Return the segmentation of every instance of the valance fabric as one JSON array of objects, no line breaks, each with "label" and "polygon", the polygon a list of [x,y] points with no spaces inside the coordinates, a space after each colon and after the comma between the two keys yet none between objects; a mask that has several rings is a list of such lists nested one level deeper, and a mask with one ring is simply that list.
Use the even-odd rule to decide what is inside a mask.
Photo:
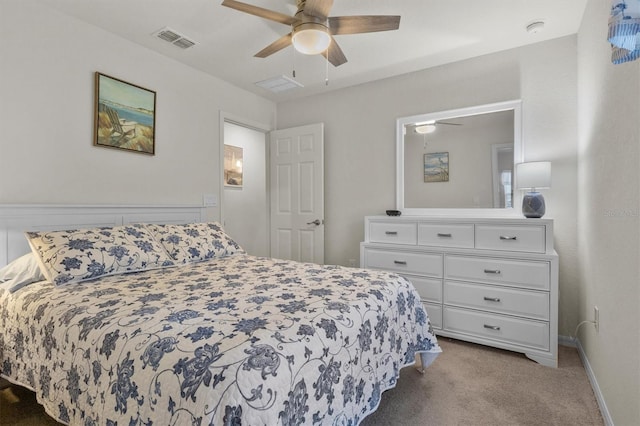
[{"label": "valance fabric", "polygon": [[619,64],[640,58],[640,0],[612,0],[611,13],[609,20],[608,39],[612,46],[612,63]]}]

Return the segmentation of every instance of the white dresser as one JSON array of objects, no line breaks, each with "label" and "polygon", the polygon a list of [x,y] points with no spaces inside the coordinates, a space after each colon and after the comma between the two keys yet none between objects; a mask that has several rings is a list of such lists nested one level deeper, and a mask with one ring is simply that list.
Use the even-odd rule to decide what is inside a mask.
[{"label": "white dresser", "polygon": [[371,216],[365,218],[365,240],[361,245],[360,265],[364,268],[381,269],[399,273],[414,284],[427,310],[436,334],[523,353],[528,357],[546,366],[557,367],[558,315],[558,258],[553,248],[553,221],[549,219],[450,217],[405,216],[397,217]]}]

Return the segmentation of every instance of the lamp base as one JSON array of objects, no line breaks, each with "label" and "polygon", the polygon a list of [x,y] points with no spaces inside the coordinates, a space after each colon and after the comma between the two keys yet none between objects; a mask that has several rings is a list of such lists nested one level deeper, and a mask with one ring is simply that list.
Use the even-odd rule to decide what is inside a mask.
[{"label": "lamp base", "polygon": [[545,202],[542,194],[538,192],[529,192],[524,195],[523,199],[522,210],[523,215],[528,218],[540,218],[544,216],[545,212]]}]

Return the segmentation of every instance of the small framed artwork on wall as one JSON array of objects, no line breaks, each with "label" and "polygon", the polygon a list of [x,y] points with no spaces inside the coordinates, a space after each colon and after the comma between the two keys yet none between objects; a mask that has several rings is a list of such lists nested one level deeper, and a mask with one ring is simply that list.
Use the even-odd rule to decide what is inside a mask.
[{"label": "small framed artwork on wall", "polygon": [[244,148],[225,144],[224,147],[224,185],[228,187],[237,187],[242,188],[243,184],[243,149]]},{"label": "small framed artwork on wall", "polygon": [[156,93],[148,89],[96,72],[95,77],[95,103],[94,114],[95,126],[94,145],[125,150],[153,155],[155,154],[155,111]]},{"label": "small framed artwork on wall", "polygon": [[436,153],[430,153],[424,154],[424,183],[437,182],[449,182],[449,152],[438,152]]}]

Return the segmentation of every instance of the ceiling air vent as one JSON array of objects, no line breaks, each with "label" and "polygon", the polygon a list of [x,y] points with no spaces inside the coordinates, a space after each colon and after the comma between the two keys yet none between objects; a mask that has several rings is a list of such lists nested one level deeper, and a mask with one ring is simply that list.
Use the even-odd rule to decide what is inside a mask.
[{"label": "ceiling air vent", "polygon": [[191,47],[195,45],[195,42],[187,38],[181,34],[169,28],[166,27],[153,34],[155,36],[160,39],[170,43],[182,49],[186,49]]},{"label": "ceiling air vent", "polygon": [[277,93],[296,88],[304,87],[302,84],[288,77],[282,75],[254,83],[258,86],[270,91]]},{"label": "ceiling air vent", "polygon": [[183,49],[186,49],[195,45],[195,42],[185,38],[181,38],[173,42],[173,44]]}]

